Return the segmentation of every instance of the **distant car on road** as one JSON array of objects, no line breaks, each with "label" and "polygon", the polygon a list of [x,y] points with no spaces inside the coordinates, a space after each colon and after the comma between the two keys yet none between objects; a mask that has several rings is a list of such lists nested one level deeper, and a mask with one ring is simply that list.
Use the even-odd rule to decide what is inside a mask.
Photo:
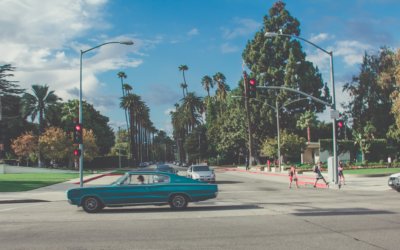
[{"label": "distant car on road", "polygon": [[169,173],[163,173],[156,171],[131,171],[126,173],[116,181],[109,185],[78,188],[74,188],[67,191],[67,198],[69,203],[73,205],[82,206],[85,211],[89,213],[97,213],[105,207],[115,207],[139,205],[158,205],[169,204],[172,209],[180,210],[186,208],[189,202],[195,202],[215,198],[218,193],[218,186],[215,184],[204,183],[181,176]]},{"label": "distant car on road", "polygon": [[395,173],[397,174],[393,174],[389,177],[388,184],[391,188],[399,192],[400,192],[400,173]]},{"label": "distant car on road", "polygon": [[156,165],[155,170],[157,171],[171,173],[176,174],[178,171],[174,168],[166,164],[161,164],[163,165]]},{"label": "distant car on road", "polygon": [[189,167],[188,168],[187,173],[187,177],[196,180],[208,182],[215,182],[216,180],[216,176],[214,170],[209,167],[210,166],[204,165],[193,165]]}]

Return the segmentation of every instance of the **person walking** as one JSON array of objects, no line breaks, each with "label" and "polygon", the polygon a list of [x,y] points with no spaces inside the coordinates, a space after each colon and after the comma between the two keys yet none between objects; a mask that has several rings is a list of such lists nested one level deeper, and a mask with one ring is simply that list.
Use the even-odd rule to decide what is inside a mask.
[{"label": "person walking", "polygon": [[289,188],[290,190],[293,181],[295,181],[297,189],[298,187],[299,189],[298,182],[297,171],[294,165],[291,165],[290,169],[289,170]]},{"label": "person walking", "polygon": [[329,186],[329,182],[326,181],[321,172],[322,164],[321,160],[319,163],[318,161],[318,164],[314,166],[314,171],[316,174],[316,178],[314,184],[314,188],[316,188],[317,181],[318,182],[321,178],[325,183],[328,188]]},{"label": "person walking", "polygon": [[344,165],[342,161],[339,161],[338,171],[339,181],[341,184],[342,182],[344,186],[345,184],[345,178],[343,173],[344,167]]}]

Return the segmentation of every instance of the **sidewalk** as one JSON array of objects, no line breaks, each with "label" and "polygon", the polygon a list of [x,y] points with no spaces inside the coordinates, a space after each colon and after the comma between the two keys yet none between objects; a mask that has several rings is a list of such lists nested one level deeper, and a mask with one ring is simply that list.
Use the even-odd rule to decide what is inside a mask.
[{"label": "sidewalk", "polygon": [[[387,183],[389,177],[387,176],[372,177],[356,175],[345,174],[345,181],[346,185],[341,186],[341,190],[348,190],[371,191],[384,191],[391,190]],[[256,170],[252,170],[246,171],[245,169],[237,168],[225,168],[222,170],[240,173],[242,174],[263,176],[264,179],[271,181],[284,183],[289,184],[289,178],[287,172],[267,172]],[[311,172],[305,172],[298,175],[298,182],[299,186],[307,187],[312,188],[315,180],[315,173]],[[328,180],[328,176],[326,172],[322,173],[326,180],[330,182],[329,189],[333,189],[339,190],[338,186]],[[317,184],[317,188],[327,188],[323,181],[319,180]],[[291,187],[295,187],[295,183],[293,182]]]}]

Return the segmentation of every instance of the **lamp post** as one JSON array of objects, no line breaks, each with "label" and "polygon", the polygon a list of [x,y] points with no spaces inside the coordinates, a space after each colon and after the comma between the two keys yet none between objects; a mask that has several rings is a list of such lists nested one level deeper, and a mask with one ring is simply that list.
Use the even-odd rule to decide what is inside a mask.
[{"label": "lamp post", "polygon": [[266,103],[265,104],[271,108],[276,112],[277,131],[277,144],[278,150],[277,148],[278,160],[278,165],[280,170],[282,171],[281,166],[281,162],[280,137],[280,127],[279,114],[279,110],[284,107],[296,102],[298,102],[304,100],[309,100],[308,96],[307,98],[303,98],[297,99],[287,103],[281,104],[283,105],[279,107],[278,101],[276,99],[275,106],[275,107]]},{"label": "lamp post", "polygon": [[[83,54],[84,54],[90,51],[98,48],[108,44],[118,44],[129,45],[133,45],[133,41],[129,40],[127,41],[122,41],[116,42],[118,41],[112,42],[107,42],[96,46],[86,50],[81,50],[80,53],[80,81],[79,102],[79,123],[82,124],[82,128],[83,126],[83,117],[82,96],[82,62]],[[84,186],[83,185],[83,160],[84,152],[83,141],[80,145],[79,143],[79,149],[81,150],[81,154],[79,160],[80,180],[80,187]]]},{"label": "lamp post", "polygon": [[[286,37],[298,39],[303,41],[313,46],[322,51],[330,56],[330,78],[332,86],[332,103],[331,108],[336,111],[335,89],[334,79],[333,58],[333,53],[331,50],[330,52],[324,49],[310,41],[307,40],[301,37],[294,35],[277,33],[275,32],[266,32],[264,36],[269,37],[284,36]],[[336,126],[336,119],[334,116],[332,125],[333,129],[333,166],[334,179],[335,183],[338,183],[337,156],[337,147]]]}]

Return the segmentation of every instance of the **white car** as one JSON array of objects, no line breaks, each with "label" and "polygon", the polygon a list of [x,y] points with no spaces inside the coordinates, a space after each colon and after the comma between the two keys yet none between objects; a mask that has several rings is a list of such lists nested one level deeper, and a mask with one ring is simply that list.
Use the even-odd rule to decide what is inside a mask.
[{"label": "white car", "polygon": [[399,192],[400,192],[400,173],[395,173],[397,174],[393,174],[389,177],[388,184],[390,187]]},{"label": "white car", "polygon": [[213,182],[213,184],[216,180],[216,177],[213,169],[206,165],[193,165],[189,167],[188,168],[186,177],[196,180],[207,182]]}]

